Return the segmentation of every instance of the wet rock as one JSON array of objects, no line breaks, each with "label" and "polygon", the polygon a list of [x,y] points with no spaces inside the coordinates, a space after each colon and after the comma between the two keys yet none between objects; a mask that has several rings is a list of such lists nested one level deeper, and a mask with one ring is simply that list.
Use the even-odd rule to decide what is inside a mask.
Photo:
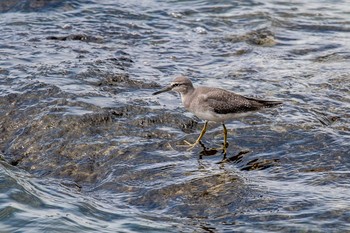
[{"label": "wet rock", "polygon": [[[166,149],[166,145],[149,139],[169,138],[174,139],[173,133],[157,128],[160,126],[188,131],[193,129],[196,123],[180,114],[173,114],[159,110],[151,110],[143,103],[137,103],[114,108],[101,108],[91,104],[75,100],[76,95],[64,92],[56,86],[37,82],[22,87],[17,93],[0,97],[0,106],[8,106],[0,110],[0,127],[1,133],[0,146],[4,159],[9,163],[38,175],[60,177],[70,180],[79,184],[92,184],[112,170],[113,163],[108,162],[113,158],[121,156],[130,161],[130,156],[140,153],[137,163],[142,163],[142,156],[147,151],[152,151],[159,148]],[[113,85],[118,84],[134,88],[159,87],[155,84],[150,84],[130,79],[128,76],[118,75],[111,75],[103,85]],[[84,114],[76,114],[69,112],[71,108],[83,110]]]},{"label": "wet rock", "polygon": [[321,62],[319,63],[328,62],[336,62],[348,60],[350,59],[350,54],[344,53],[332,53],[330,54],[329,54],[317,57],[313,60],[316,62]]},{"label": "wet rock", "polygon": [[322,115],[318,116],[317,118],[320,122],[322,125],[327,126],[328,126],[339,120],[341,118],[338,116],[320,116]]},{"label": "wet rock", "polygon": [[101,37],[92,36],[84,34],[71,34],[73,35],[61,36],[50,36],[46,37],[47,40],[51,40],[66,41],[75,40],[87,42],[102,43],[104,42],[103,38]]},{"label": "wet rock", "polygon": [[158,88],[161,86],[160,85],[154,82],[146,82],[139,80],[137,80],[130,78],[128,74],[110,74],[105,76],[101,82],[97,83],[98,86],[121,86],[131,88],[141,89],[154,88]]},{"label": "wet rock", "polygon": [[184,117],[180,114],[179,114],[167,112],[163,113],[147,117],[142,117],[133,121],[133,124],[142,126],[143,127],[147,127],[159,125],[166,125],[174,127],[178,127],[185,131],[193,131],[193,129],[196,129],[197,124],[199,123],[195,121]]},{"label": "wet rock", "polygon": [[9,71],[5,69],[1,68],[0,69],[0,75],[8,75],[9,73]]},{"label": "wet rock", "polygon": [[251,32],[249,32],[243,35],[233,35],[227,38],[226,38],[229,42],[236,43],[241,42],[245,42],[249,44],[261,46],[273,46],[278,42],[276,42],[274,33],[267,29],[263,28],[263,29],[256,30]]},{"label": "wet rock", "polygon": [[[317,46],[311,47],[311,46],[300,49],[294,49],[290,51],[291,54],[301,56],[312,54],[316,54],[323,51],[333,50],[334,49],[339,48],[339,45],[335,44],[329,44],[321,46]],[[321,61],[325,59],[327,59],[328,56],[334,56],[332,55],[327,55],[324,57],[325,56],[320,56]],[[319,59],[317,58],[314,60],[316,61]],[[325,58],[322,58],[323,57]]]},{"label": "wet rock", "polygon": [[248,162],[245,166],[240,169],[243,171],[261,170],[264,170],[271,167],[275,166],[279,164],[279,160],[277,159],[263,159],[265,160],[259,159],[255,159],[253,160]]},{"label": "wet rock", "polygon": [[69,8],[67,9],[73,8],[73,5],[69,3],[63,1],[57,0],[5,0],[0,2],[0,11],[1,13],[8,12],[23,12],[42,11],[46,11],[53,10],[59,8]]},{"label": "wet rock", "polygon": [[128,202],[133,205],[148,211],[160,210],[165,213],[172,214],[179,216],[186,216],[192,219],[211,219],[218,222],[231,221],[245,212],[249,212],[251,207],[262,206],[267,204],[262,199],[258,200],[254,197],[256,193],[245,186],[242,180],[233,173],[227,172],[217,172],[219,173],[209,174],[203,173],[202,175],[198,174],[198,177],[188,178],[186,182],[170,185],[165,185],[162,187],[154,187],[148,190],[140,196],[131,197]]}]

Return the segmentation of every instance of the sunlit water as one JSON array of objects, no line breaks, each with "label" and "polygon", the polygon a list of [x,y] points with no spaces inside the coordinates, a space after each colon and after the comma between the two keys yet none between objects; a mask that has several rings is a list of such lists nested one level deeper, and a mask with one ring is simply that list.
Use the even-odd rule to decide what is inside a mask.
[{"label": "sunlit water", "polygon": [[[1,1],[0,6],[0,132],[0,155],[2,159],[0,166],[0,227],[2,232],[220,232],[350,232],[350,119],[350,6],[348,2],[320,1],[118,1],[29,1]],[[229,136],[228,163],[221,163],[220,153],[210,156],[201,156],[200,146],[189,152],[183,147],[184,140],[193,141],[198,136],[202,122],[184,110],[177,95],[169,93],[154,97],[150,94],[169,83],[178,74],[190,76],[194,84],[221,87],[247,96],[283,100],[283,107],[255,114],[239,121],[228,122]],[[222,144],[222,130],[220,124],[211,124],[203,142],[209,147]]]}]

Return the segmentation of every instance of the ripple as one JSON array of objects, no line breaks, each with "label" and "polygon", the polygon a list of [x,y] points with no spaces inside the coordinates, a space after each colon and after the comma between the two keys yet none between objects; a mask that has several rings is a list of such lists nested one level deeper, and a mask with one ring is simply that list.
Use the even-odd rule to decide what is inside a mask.
[{"label": "ripple", "polygon": [[[0,7],[2,35],[0,39],[0,124],[1,186],[0,217],[3,231],[24,231],[28,232],[52,231],[73,232],[82,231],[169,232],[280,231],[287,232],[312,231],[327,232],[348,230],[349,215],[347,198],[350,138],[349,53],[349,7],[346,2],[318,1],[300,2],[266,1],[218,1],[194,0],[190,2],[153,0],[143,1],[27,1],[4,1]],[[199,147],[187,152],[183,142],[195,140],[203,123],[183,108],[178,95],[169,93],[155,98],[150,94],[180,74],[190,76],[194,84],[221,87],[246,96],[282,100],[284,104],[281,108],[259,113],[227,124],[229,131],[227,160],[216,150],[205,150]],[[211,124],[202,144],[210,149],[222,144],[221,124]]]}]

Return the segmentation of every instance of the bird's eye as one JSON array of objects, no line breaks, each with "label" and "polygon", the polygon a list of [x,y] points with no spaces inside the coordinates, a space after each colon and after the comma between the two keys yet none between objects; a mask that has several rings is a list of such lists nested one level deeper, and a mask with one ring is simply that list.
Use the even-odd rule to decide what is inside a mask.
[{"label": "bird's eye", "polygon": [[174,86],[172,87],[176,87],[181,85],[177,83],[176,83],[172,85]]}]

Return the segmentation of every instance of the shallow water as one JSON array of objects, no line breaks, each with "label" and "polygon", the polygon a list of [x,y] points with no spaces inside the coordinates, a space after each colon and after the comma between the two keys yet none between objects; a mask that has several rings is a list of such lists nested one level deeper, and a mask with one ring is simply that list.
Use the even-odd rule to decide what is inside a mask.
[{"label": "shallow water", "polygon": [[[0,6],[0,107],[1,189],[0,226],[3,232],[75,232],[80,231],[121,232],[342,232],[350,230],[349,172],[350,162],[350,66],[350,6],[347,2],[319,1],[296,1],[292,3],[277,1],[117,1],[29,1],[1,1]],[[188,75],[195,84],[221,87],[244,95],[268,99],[278,99],[284,102],[282,107],[261,112],[227,124],[229,131],[228,162],[221,163],[222,156],[219,152],[209,156],[200,146],[191,151],[186,151],[184,140],[194,141],[204,123],[184,110],[177,95],[170,93],[154,96],[150,95],[180,74]],[[222,144],[222,130],[219,124],[210,123],[203,142],[207,148]]]}]

